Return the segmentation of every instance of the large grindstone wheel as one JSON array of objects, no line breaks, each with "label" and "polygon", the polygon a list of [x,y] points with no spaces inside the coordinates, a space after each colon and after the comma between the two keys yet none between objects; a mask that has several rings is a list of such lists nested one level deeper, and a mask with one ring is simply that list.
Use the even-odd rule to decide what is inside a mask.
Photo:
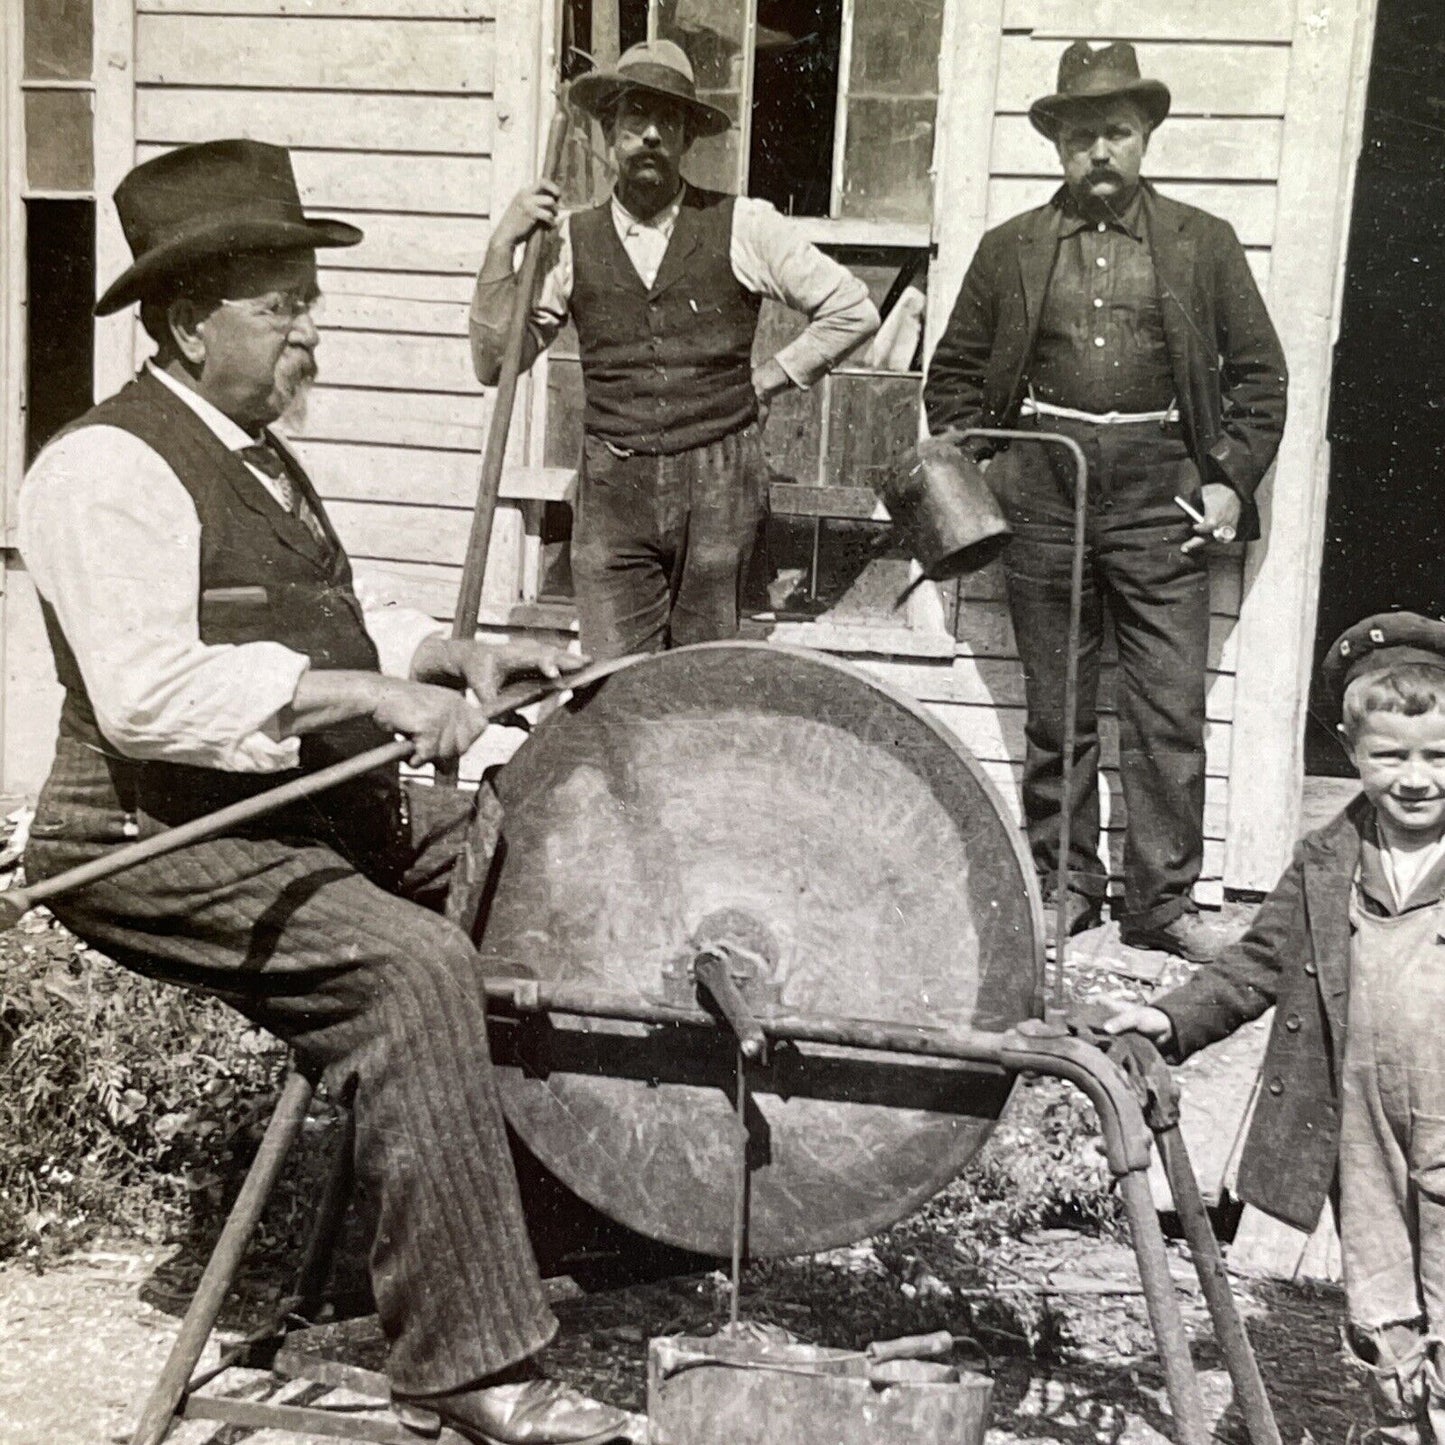
[{"label": "large grindstone wheel", "polygon": [[[1031,866],[998,795],[960,742],[907,699],[836,659],[771,645],[724,642],[675,651],[627,664],[544,721],[500,774],[504,835],[486,887],[488,906],[479,944],[486,972],[590,987],[629,999],[697,1005],[690,965],[702,947],[721,945],[750,1000],[804,1014],[1003,1029],[1037,1012],[1041,982],[1040,912]],[[634,1230],[688,1250],[728,1253],[738,1164],[733,1036],[558,1016],[498,1029],[499,1081],[507,1117],[530,1149],[576,1194]],[[748,1252],[754,1256],[808,1252],[852,1241],[902,1218],[942,1187],[981,1146],[1007,1097],[1008,1081],[993,1074],[898,1057],[879,1065],[847,1049],[782,1045],[750,1073]]]}]

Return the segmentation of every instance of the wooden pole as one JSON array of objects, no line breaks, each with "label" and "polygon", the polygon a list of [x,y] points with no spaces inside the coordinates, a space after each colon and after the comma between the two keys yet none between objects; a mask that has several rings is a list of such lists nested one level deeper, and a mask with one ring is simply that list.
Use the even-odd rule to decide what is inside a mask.
[{"label": "wooden pole", "polygon": [[[539,228],[528,238],[519,274],[515,304],[506,341],[481,468],[478,491],[452,629],[453,639],[469,640],[476,634],[486,565],[529,316],[535,302],[544,234]],[[560,172],[568,122],[565,100],[560,101],[549,130],[543,173],[554,181]]]}]

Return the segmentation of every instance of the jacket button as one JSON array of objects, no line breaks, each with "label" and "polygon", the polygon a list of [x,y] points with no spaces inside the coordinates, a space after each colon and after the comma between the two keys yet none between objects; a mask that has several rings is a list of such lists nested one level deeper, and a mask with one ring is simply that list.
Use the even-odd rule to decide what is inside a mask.
[{"label": "jacket button", "polygon": [[1304,972],[1309,976],[1316,976],[1318,971],[1317,966],[1312,959],[1304,964]]},{"label": "jacket button", "polygon": [[1284,1091],[1285,1086],[1283,1080],[1278,1075],[1270,1079],[1268,1086],[1269,1093],[1274,1096],[1280,1096]]},{"label": "jacket button", "polygon": [[1296,1014],[1290,1014],[1285,1021],[1285,1026],[1286,1030],[1293,1033],[1299,1031],[1301,1027],[1301,1022],[1300,1017]]}]

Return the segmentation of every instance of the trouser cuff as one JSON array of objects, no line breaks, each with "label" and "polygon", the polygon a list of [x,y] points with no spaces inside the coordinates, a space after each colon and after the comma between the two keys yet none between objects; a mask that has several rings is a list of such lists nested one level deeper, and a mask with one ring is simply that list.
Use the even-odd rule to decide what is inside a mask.
[{"label": "trouser cuff", "polygon": [[1149,908],[1134,912],[1123,912],[1120,918],[1121,926],[1127,930],[1139,930],[1163,928],[1185,914],[1196,912],[1197,908],[1192,899],[1186,895],[1168,899]]}]

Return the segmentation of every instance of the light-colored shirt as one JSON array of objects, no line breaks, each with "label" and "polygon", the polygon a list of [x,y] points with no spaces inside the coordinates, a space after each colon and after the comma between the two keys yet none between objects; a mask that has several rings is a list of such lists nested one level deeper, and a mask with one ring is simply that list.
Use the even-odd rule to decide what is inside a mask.
[{"label": "light-colored shirt", "polygon": [[[73,431],[44,449],[24,480],[19,499],[19,545],[40,596],[53,608],[81,672],[102,733],[123,756],[256,773],[293,769],[299,762],[299,738],[281,736],[278,715],[292,700],[310,659],[277,643],[206,644],[199,631],[201,525],[192,498],[169,464],[145,442],[122,428],[99,425]],[[364,620],[387,674],[406,677],[419,642],[443,630],[435,620],[411,609],[376,606],[363,597]],[[148,366],[152,376],[182,398],[227,448],[236,451],[256,441],[209,402],[162,371]],[[251,471],[282,506],[274,481],[252,466]]]},{"label": "light-colored shirt", "polygon": [[[785,305],[809,317],[806,329],[778,351],[775,358],[794,385],[807,389],[878,329],[879,316],[862,281],[807,240],[796,225],[765,201],[740,196],[734,204],[729,253],[732,274],[744,289]],[[572,247],[568,217],[559,222],[551,257],[529,323],[524,366],[550,344],[569,318],[573,279]],[[474,367],[483,385],[496,382],[516,287],[515,275],[494,281],[478,280],[471,309],[470,326]],[[609,205],[617,235],[644,285],[651,289],[670,241],[684,197],[682,193],[655,217],[642,222],[628,212],[614,194]]]}]

